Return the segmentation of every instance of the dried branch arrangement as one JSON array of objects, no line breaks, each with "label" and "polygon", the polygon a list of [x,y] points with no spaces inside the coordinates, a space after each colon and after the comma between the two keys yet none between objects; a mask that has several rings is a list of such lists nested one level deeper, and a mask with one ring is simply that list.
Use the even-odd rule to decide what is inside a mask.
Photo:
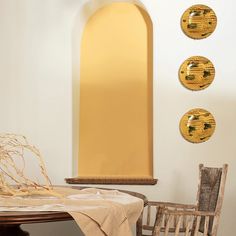
[{"label": "dried branch arrangement", "polygon": [[[58,194],[54,191],[50,180],[47,174],[45,165],[42,157],[39,150],[34,146],[28,143],[27,139],[23,136],[14,134],[0,134],[0,195],[13,196],[41,195],[49,195],[58,196]],[[26,157],[26,153],[32,158],[36,158],[37,164],[39,165],[41,177],[42,177],[44,184],[40,184],[38,180],[34,180],[26,175],[26,164],[27,162]]]}]

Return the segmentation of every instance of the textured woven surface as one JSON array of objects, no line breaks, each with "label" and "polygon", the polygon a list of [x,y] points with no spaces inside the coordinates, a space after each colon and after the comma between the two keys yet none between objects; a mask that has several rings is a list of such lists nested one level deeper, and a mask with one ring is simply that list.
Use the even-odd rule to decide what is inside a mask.
[{"label": "textured woven surface", "polygon": [[[199,201],[199,209],[197,210],[203,211],[207,211],[214,212],[216,208],[219,192],[220,185],[222,172],[222,168],[208,168],[204,167],[201,171],[201,180],[200,184]],[[202,231],[203,233],[204,227],[204,219],[202,219],[200,225],[200,231]],[[208,231],[210,232],[212,227],[213,221],[213,217],[211,217],[209,224],[209,229]]]}]

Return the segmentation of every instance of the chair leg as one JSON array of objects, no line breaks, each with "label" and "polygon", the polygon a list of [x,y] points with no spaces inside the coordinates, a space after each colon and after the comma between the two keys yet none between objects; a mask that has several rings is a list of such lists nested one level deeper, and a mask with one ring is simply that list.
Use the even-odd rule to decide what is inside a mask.
[{"label": "chair leg", "polygon": [[219,221],[219,216],[218,215],[214,217],[213,223],[212,227],[211,234],[210,236],[216,236],[217,234],[218,227]]},{"label": "chair leg", "polygon": [[142,236],[142,226],[143,212],[142,212],[136,224],[136,236]]}]

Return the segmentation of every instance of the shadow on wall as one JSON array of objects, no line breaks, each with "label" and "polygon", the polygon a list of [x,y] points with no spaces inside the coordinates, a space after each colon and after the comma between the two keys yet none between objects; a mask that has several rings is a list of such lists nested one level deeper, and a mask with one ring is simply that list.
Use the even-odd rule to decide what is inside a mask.
[{"label": "shadow on wall", "polygon": [[85,24],[90,17],[99,9],[103,7],[108,4],[118,2],[125,2],[135,4],[139,6],[144,9],[145,9],[144,5],[138,0],[90,0],[83,4],[82,6],[76,14],[75,25],[76,29],[77,22],[79,23],[83,22]]},{"label": "shadow on wall", "polygon": [[[220,225],[229,225],[234,226],[235,224],[235,218],[236,200],[235,202],[236,197],[236,193],[231,194],[227,194],[229,186],[226,186],[226,193],[225,198],[223,204],[223,209],[220,221]],[[221,235],[232,235],[233,230],[233,226],[232,228],[227,228],[227,229],[224,227],[224,232],[220,229],[223,227],[220,227],[219,230],[221,233]],[[226,229],[227,231],[226,233],[225,231]],[[234,182],[233,180],[232,182]]]},{"label": "shadow on wall", "polygon": [[[212,100],[211,107],[217,106],[215,115],[216,121],[218,125],[216,129],[216,138],[219,139],[218,142],[219,148],[216,148],[217,152],[206,154],[211,156],[211,161],[213,162],[215,157],[217,162],[228,163],[229,165],[229,169],[226,182],[225,196],[223,204],[222,214],[220,222],[220,225],[227,225],[232,226],[235,224],[236,194],[236,157],[235,159],[236,151],[236,140],[235,136],[236,132],[235,120],[236,114],[236,103],[235,96],[231,95],[231,97],[225,93],[224,97],[222,96],[220,100],[219,97],[215,98],[215,101]],[[233,228],[227,227],[220,227],[219,231],[219,235],[232,235]],[[224,228],[224,232],[221,231],[221,228]]]}]

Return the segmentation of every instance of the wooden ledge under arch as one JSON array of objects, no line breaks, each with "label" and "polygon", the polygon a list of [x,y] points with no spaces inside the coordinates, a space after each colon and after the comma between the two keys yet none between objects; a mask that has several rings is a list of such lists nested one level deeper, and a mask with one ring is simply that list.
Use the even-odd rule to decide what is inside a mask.
[{"label": "wooden ledge under arch", "polygon": [[66,183],[71,184],[101,184],[128,185],[153,185],[157,184],[158,179],[139,177],[129,177],[125,178],[119,177],[74,177],[72,178],[65,178]]}]

